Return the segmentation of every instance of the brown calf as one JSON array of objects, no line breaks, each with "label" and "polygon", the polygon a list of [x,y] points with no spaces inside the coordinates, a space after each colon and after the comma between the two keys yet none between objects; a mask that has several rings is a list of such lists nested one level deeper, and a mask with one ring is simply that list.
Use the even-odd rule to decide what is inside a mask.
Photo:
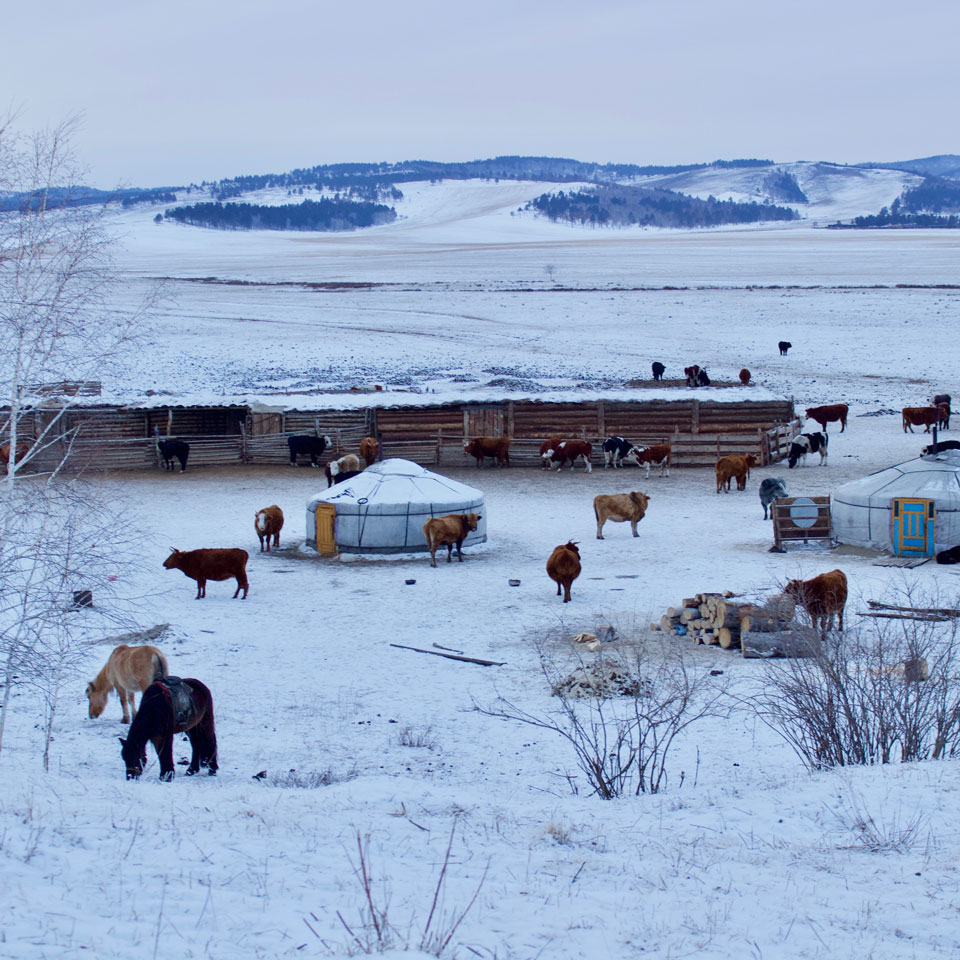
[{"label": "brown calf", "polygon": [[470,440],[463,440],[464,454],[474,457],[478,468],[482,467],[484,458],[495,458],[499,466],[509,466],[509,450],[511,441],[509,437],[481,437]]},{"label": "brown calf", "polygon": [[247,596],[249,587],[246,573],[247,551],[237,548],[215,548],[180,551],[175,548],[171,548],[173,552],[162,565],[167,569],[179,569],[188,577],[195,580],[198,585],[196,599],[204,598],[207,580],[223,581],[234,577],[237,581],[237,589],[232,597],[236,599],[242,588],[244,600]]},{"label": "brown calf", "polygon": [[550,461],[555,450],[564,439],[560,436],[555,436],[544,441],[541,445],[539,452],[543,469],[548,469],[550,465]]},{"label": "brown calf", "polygon": [[837,569],[805,581],[799,579],[788,581],[784,593],[803,605],[809,616],[815,630],[819,628],[821,637],[825,637],[827,630],[832,628],[834,615],[839,616],[839,631],[843,632],[843,613],[847,597],[847,577],[841,570]]},{"label": "brown calf", "polygon": [[561,595],[561,585],[564,592],[563,602],[571,601],[570,588],[573,581],[580,575],[581,569],[579,550],[574,542],[570,541],[566,544],[556,546],[545,565],[549,577],[557,583],[557,596]]},{"label": "brown calf", "polygon": [[736,478],[738,491],[743,491],[746,487],[746,481],[749,476],[750,469],[756,466],[756,458],[751,454],[744,456],[738,456],[730,455],[719,458],[716,462],[715,469],[717,487],[716,492],[720,493],[722,489],[729,493],[731,479]]},{"label": "brown calf", "polygon": [[751,374],[748,368],[742,368],[739,374],[740,383],[745,386],[750,384]]},{"label": "brown calf", "polygon": [[930,433],[930,426],[937,426],[948,418],[949,414],[946,405],[925,407],[908,407],[902,408],[902,420],[903,432],[914,432],[912,426],[925,426],[924,433]]},{"label": "brown calf", "polygon": [[597,539],[603,539],[602,530],[607,519],[616,522],[630,522],[633,536],[638,538],[637,523],[644,517],[650,498],[642,492],[631,492],[622,494],[610,495],[599,495],[594,498],[594,509],[597,522]]},{"label": "brown calf", "polygon": [[[279,533],[283,526],[284,520],[282,510],[276,505],[272,505],[259,511],[255,515],[255,526],[260,542],[260,550],[270,552],[271,538],[273,538],[273,546],[279,549]],[[266,540],[266,549],[263,545]]]},{"label": "brown calf", "polygon": [[371,466],[376,461],[379,451],[379,445],[377,440],[373,437],[366,437],[360,442],[359,449],[359,455],[364,461],[367,467]]},{"label": "brown calf", "polygon": [[122,707],[122,722],[127,723],[136,716],[135,693],[144,691],[156,680],[168,675],[168,665],[164,653],[152,645],[130,646],[121,643],[112,651],[107,662],[93,681],[87,684],[86,693],[89,702],[87,715],[93,720],[101,715],[105,707],[111,690],[116,690]]},{"label": "brown calf", "polygon": [[430,553],[432,567],[436,567],[435,553],[438,547],[445,544],[448,549],[448,563],[452,561],[452,548],[456,545],[458,556],[458,561],[462,562],[462,543],[469,533],[477,529],[477,522],[482,519],[482,515],[472,514],[455,514],[432,518],[426,521],[423,530]]}]

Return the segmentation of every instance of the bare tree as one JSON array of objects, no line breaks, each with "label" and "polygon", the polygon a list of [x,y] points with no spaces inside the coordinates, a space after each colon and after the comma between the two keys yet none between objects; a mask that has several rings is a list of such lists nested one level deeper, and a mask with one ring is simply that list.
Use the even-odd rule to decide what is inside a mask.
[{"label": "bare tree", "polygon": [[75,121],[31,135],[17,134],[10,119],[0,121],[0,448],[0,464],[6,467],[0,490],[0,666],[4,687],[0,716],[0,747],[14,684],[45,678],[44,698],[47,709],[45,763],[59,691],[81,639],[72,615],[72,592],[97,585],[104,600],[107,583],[99,561],[118,556],[110,541],[111,531],[124,530],[103,517],[103,504],[78,482],[59,479],[78,429],[68,427],[65,415],[80,399],[67,385],[101,376],[123,360],[124,352],[134,343],[157,296],[153,292],[131,310],[114,310],[110,298],[114,282],[110,254],[113,241],[108,230],[109,202],[90,202],[90,192],[74,186],[84,179],[69,145]]}]

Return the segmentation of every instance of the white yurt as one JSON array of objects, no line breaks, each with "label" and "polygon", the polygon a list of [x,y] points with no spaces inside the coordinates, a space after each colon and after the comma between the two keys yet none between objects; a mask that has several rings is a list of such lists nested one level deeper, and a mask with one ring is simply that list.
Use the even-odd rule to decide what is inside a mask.
[{"label": "white yurt", "polygon": [[834,536],[842,543],[905,554],[929,554],[960,544],[960,450],[951,450],[901,463],[843,485],[833,493],[831,509]]},{"label": "white yurt", "polygon": [[333,486],[312,498],[308,504],[306,514],[306,544],[324,554],[346,553],[359,554],[402,554],[428,551],[422,527],[429,518],[454,513],[479,513],[481,517],[476,531],[469,534],[463,547],[486,541],[486,513],[483,496],[480,490],[432,472],[417,464],[403,459],[388,459],[372,465],[353,478]]}]

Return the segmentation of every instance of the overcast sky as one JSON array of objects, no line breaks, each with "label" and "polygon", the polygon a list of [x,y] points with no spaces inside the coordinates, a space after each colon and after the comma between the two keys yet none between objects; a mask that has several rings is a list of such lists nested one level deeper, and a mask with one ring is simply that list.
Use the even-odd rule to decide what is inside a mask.
[{"label": "overcast sky", "polygon": [[103,0],[7,1],[0,12],[4,36],[0,64],[0,112],[13,109],[22,132],[54,124],[75,113],[83,117],[74,144],[94,186],[171,185],[341,161],[464,160],[507,154],[563,156],[599,162],[675,163],[739,157],[852,161],[904,159],[960,151],[957,118],[959,6],[954,0],[631,0],[463,3],[435,0],[340,2],[209,0],[147,4]]}]

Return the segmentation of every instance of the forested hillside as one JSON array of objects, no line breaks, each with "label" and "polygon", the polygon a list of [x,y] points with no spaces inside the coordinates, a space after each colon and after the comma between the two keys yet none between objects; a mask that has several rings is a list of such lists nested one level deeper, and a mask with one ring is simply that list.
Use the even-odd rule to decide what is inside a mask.
[{"label": "forested hillside", "polygon": [[382,204],[323,198],[319,200],[306,200],[298,204],[268,206],[245,203],[202,203],[165,210],[166,218],[191,225],[231,230],[265,229],[270,230],[341,231],[373,226],[391,222],[397,218],[395,210]]}]

